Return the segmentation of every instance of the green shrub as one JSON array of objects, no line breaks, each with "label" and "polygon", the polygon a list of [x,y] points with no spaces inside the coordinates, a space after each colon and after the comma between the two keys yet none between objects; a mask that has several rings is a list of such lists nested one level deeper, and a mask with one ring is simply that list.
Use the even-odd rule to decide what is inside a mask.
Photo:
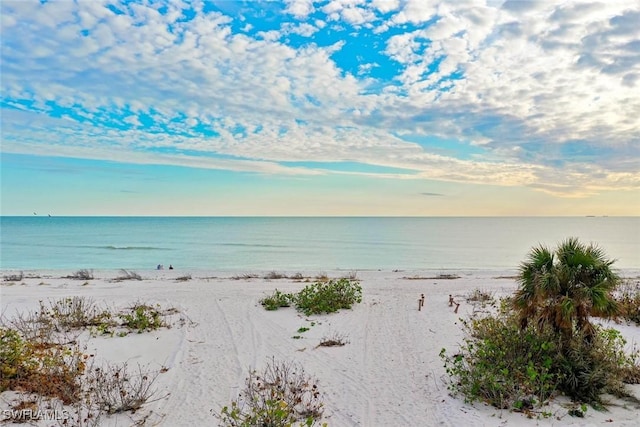
[{"label": "green shrub", "polygon": [[166,325],[165,324],[162,319],[161,314],[157,308],[143,304],[136,304],[130,308],[130,312],[119,315],[122,321],[122,326],[126,327],[132,330],[136,330],[140,333],[147,331],[158,329]]},{"label": "green shrub", "polygon": [[330,280],[326,282],[317,282],[306,287],[295,295],[295,304],[297,309],[307,315],[315,314],[330,313],[335,312],[341,309],[350,309],[353,304],[362,302],[362,289],[359,283],[345,278],[335,280]]},{"label": "green shrub", "polygon": [[587,402],[597,406],[602,404],[600,396],[606,392],[622,397],[628,395],[624,384],[640,381],[640,370],[637,354],[628,355],[624,350],[625,341],[618,331],[596,326],[592,341],[587,341],[581,333],[577,333],[568,342],[557,336],[551,327],[541,329],[533,326],[522,329],[517,318],[511,314],[503,314],[498,316],[472,320],[463,324],[468,335],[457,354],[449,355],[444,348],[440,354],[450,379],[449,388],[454,394],[461,393],[467,402],[480,400],[502,409],[513,409],[528,412],[548,401],[555,393],[562,393],[578,401]]},{"label": "green shrub", "polygon": [[291,306],[294,296],[288,293],[283,293],[276,289],[272,295],[264,298],[260,300],[260,304],[266,308],[264,309],[271,311],[276,310],[282,307],[287,307]]},{"label": "green shrub", "polygon": [[535,405],[541,405],[554,393],[560,380],[558,374],[552,370],[556,348],[552,336],[540,334],[532,328],[522,331],[514,317],[489,317],[482,319],[477,319],[463,324],[469,336],[465,339],[461,349],[455,355],[449,356],[444,348],[439,355],[445,362],[445,368],[451,379],[449,386],[450,391],[455,394],[460,393],[464,395],[467,402],[480,400],[502,409],[510,408],[524,410],[530,409]]}]

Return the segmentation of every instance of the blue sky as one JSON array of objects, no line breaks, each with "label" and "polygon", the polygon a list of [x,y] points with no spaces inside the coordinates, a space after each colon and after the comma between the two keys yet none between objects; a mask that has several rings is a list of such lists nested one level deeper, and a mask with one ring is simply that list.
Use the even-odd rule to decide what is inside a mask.
[{"label": "blue sky", "polygon": [[205,1],[2,0],[1,8],[1,214],[11,215],[243,215],[640,215],[640,6],[635,0],[610,2],[373,0]]}]

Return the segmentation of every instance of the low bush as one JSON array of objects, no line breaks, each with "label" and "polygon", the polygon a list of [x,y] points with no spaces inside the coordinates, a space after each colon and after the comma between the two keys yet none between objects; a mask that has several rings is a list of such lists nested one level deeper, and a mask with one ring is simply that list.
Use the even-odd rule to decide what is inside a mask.
[{"label": "low bush", "polygon": [[159,310],[159,307],[155,307],[144,304],[137,303],[130,308],[128,313],[119,314],[119,316],[122,321],[122,326],[140,333],[147,331],[158,329],[166,325]]},{"label": "low bush", "polygon": [[475,302],[484,304],[487,303],[491,303],[495,302],[495,297],[493,292],[486,290],[475,289],[466,296],[466,302]]},{"label": "low bush", "polygon": [[294,295],[287,293],[283,293],[276,289],[273,294],[260,300],[260,304],[266,308],[264,309],[271,311],[276,310],[282,307],[289,307],[294,299]]},{"label": "low bush", "polygon": [[239,275],[235,275],[231,277],[231,279],[236,280],[247,280],[256,278],[260,277],[256,274],[252,273],[244,273],[246,274]]},{"label": "low bush", "polygon": [[141,275],[136,272],[132,271],[129,271],[125,269],[121,269],[120,271],[120,275],[114,279],[115,281],[134,280],[140,281],[142,279]]},{"label": "low bush", "polygon": [[629,280],[626,280],[617,290],[615,299],[620,309],[620,317],[628,322],[632,322],[640,326],[640,282],[633,283]]},{"label": "low bush", "polygon": [[81,297],[70,297],[46,302],[40,301],[38,310],[18,313],[10,320],[5,320],[6,326],[19,332],[25,340],[42,343],[67,343],[75,340],[82,329],[90,327],[110,327],[116,325],[109,310],[100,310],[92,299]]},{"label": "low bush", "polygon": [[136,373],[131,373],[126,363],[121,365],[108,365],[91,369],[87,374],[86,385],[92,394],[93,400],[99,411],[111,414],[130,411],[134,412],[147,402],[156,394],[153,385],[159,374],[146,372],[139,366]]},{"label": "low bush", "polygon": [[444,348],[440,354],[445,363],[445,368],[450,378],[449,389],[453,394],[461,393],[467,402],[479,400],[501,409],[513,409],[528,412],[548,401],[554,394],[563,393],[576,400],[598,405],[602,404],[600,396],[606,392],[620,397],[627,394],[624,384],[638,379],[640,372],[637,354],[628,355],[624,350],[625,341],[616,330],[597,327],[593,342],[588,343],[581,334],[577,334],[569,341],[569,345],[563,344],[550,328],[542,329],[531,327],[522,330],[515,316],[503,313],[497,316],[463,322],[467,337],[458,352],[450,356]]},{"label": "low bush", "polygon": [[46,344],[25,340],[16,330],[0,327],[0,392],[8,390],[18,390],[58,399],[65,403],[69,403],[75,401],[79,398],[81,390],[81,378],[84,372],[87,356],[83,355],[77,344],[62,345],[58,344]]},{"label": "low bush", "polygon": [[345,278],[335,280],[330,280],[326,282],[317,282],[306,287],[294,296],[295,305],[297,309],[307,315],[336,312],[341,309],[350,309],[353,304],[362,302],[362,289],[359,283]]},{"label": "low bush", "polygon": [[78,280],[90,280],[94,279],[93,270],[83,269],[77,271],[71,275],[67,276],[66,278]]},{"label": "low bush", "polygon": [[[18,313],[15,320],[4,319],[0,329],[0,393],[9,390],[24,393],[31,393],[40,401],[46,402],[48,407],[64,405],[63,410],[69,417],[65,419],[63,425],[85,426],[99,426],[101,415],[122,412],[134,412],[155,395],[153,385],[158,373],[145,373],[140,367],[137,372],[130,373],[126,365],[93,369],[86,366],[93,356],[84,353],[76,339],[78,335],[70,339],[67,331],[106,326],[102,319],[107,312],[109,324],[125,327],[112,320],[110,311],[98,311],[92,301],[76,297],[63,299],[51,302],[47,305],[41,301],[39,311],[24,314]],[[120,314],[126,321],[126,327],[140,331],[157,328],[162,324],[159,311],[152,307],[136,303],[131,309],[131,313]],[[35,410],[26,414],[32,417]],[[15,413],[19,415],[20,411],[16,408]]]},{"label": "low bush", "polygon": [[317,425],[322,416],[323,410],[323,404],[319,390],[314,379],[306,375],[301,366],[288,362],[276,361],[273,357],[262,372],[250,371],[243,390],[237,400],[232,401],[229,406],[225,406],[217,416],[220,420],[222,426],[231,427],[270,426],[270,427],[309,426]]},{"label": "low bush", "polygon": [[21,272],[17,274],[12,274],[3,276],[3,280],[9,282],[18,282],[22,281],[24,277],[24,273],[22,272]]},{"label": "low bush", "polygon": [[273,294],[260,300],[260,304],[267,310],[276,310],[282,307],[288,307],[295,304],[296,309],[307,315],[327,313],[332,313],[342,309],[350,309],[353,304],[362,302],[362,289],[359,282],[343,278],[335,280],[321,281],[308,285],[297,294],[283,293],[276,289]]},{"label": "low bush", "polygon": [[338,332],[334,332],[326,336],[322,337],[318,347],[330,347],[343,346],[349,343],[347,336]]},{"label": "low bush", "polygon": [[43,302],[40,302],[40,313],[48,313],[48,315],[54,323],[57,331],[66,331],[100,325],[105,322],[111,322],[111,313],[107,310],[100,310],[92,299],[88,298],[75,296],[61,299],[49,302],[49,308],[46,307]]}]

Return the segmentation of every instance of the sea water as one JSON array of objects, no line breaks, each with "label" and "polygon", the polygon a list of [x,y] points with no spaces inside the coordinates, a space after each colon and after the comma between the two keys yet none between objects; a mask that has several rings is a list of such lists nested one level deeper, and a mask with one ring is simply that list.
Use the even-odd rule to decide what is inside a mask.
[{"label": "sea water", "polygon": [[355,270],[374,269],[485,269],[515,270],[531,248],[540,244],[553,247],[567,237],[576,237],[586,243],[597,243],[610,258],[616,259],[614,266],[623,269],[640,268],[640,217],[328,217],[0,217],[0,269],[154,269],[158,264],[183,269],[239,270],[310,270],[323,271],[337,269]]}]

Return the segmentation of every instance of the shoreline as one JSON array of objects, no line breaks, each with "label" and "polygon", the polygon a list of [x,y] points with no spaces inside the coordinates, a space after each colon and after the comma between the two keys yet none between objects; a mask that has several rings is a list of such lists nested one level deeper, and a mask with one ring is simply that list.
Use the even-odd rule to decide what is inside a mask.
[{"label": "shoreline", "polygon": [[[121,337],[81,336],[83,344],[101,362],[139,364],[166,371],[158,376],[155,386],[164,398],[144,405],[134,417],[145,417],[151,425],[167,426],[216,425],[218,421],[212,414],[236,398],[250,369],[261,369],[271,357],[300,363],[309,375],[317,378],[325,409],[324,421],[330,426],[365,426],[380,427],[402,425],[486,426],[519,425],[527,426],[590,425],[636,426],[639,408],[614,406],[604,413],[589,409],[583,419],[568,417],[566,400],[560,398],[541,408],[551,416],[529,420],[523,414],[491,408],[481,403],[465,404],[462,397],[449,396],[440,349],[454,352],[464,337],[460,321],[484,309],[464,298],[478,288],[497,297],[511,294],[517,286],[513,277],[515,270],[455,270],[451,269],[356,271],[363,290],[363,301],[350,309],[327,315],[304,316],[290,307],[271,312],[260,307],[259,300],[278,289],[284,292],[298,291],[322,272],[331,278],[349,275],[353,270],[300,271],[304,279],[264,279],[270,270],[137,270],[143,280],[115,280],[121,270],[94,270],[94,279],[78,280],[61,277],[75,273],[69,270],[24,270],[24,279],[18,283],[0,282],[0,309],[5,317],[38,307],[38,302],[82,295],[108,307],[121,308],[139,302],[176,308],[178,313],[171,328]],[[319,340],[335,332],[345,335],[349,341],[344,347],[328,348],[317,347]],[[630,345],[640,343],[640,327],[611,324],[626,337]],[[129,415],[120,414],[105,419],[104,425],[132,425]],[[620,270],[624,277],[640,278],[640,269]],[[457,314],[448,303],[449,294],[462,303]],[[419,311],[416,303],[421,294],[425,295],[425,306]],[[629,388],[640,397],[640,384]],[[2,270],[3,277],[17,271]],[[242,278],[246,274],[257,274],[256,278]],[[176,280],[186,274],[192,277],[181,281]],[[299,271],[281,271],[291,276]],[[8,405],[4,393],[1,405]],[[296,332],[303,327],[310,328],[302,333]]]}]

